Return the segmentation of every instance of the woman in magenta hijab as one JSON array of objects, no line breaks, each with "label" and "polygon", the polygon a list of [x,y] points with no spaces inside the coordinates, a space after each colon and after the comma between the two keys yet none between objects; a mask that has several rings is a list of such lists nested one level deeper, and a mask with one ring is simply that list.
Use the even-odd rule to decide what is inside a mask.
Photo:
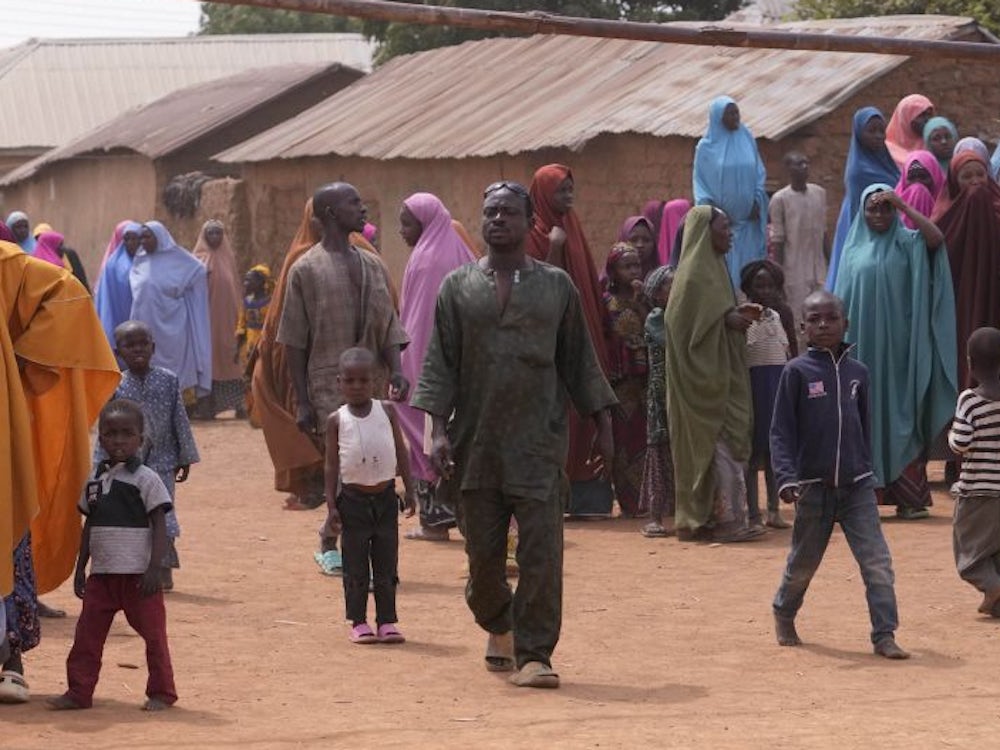
[{"label": "woman in magenta hijab", "polygon": [[[452,271],[476,259],[453,227],[450,213],[439,198],[429,193],[416,193],[404,200],[399,216],[401,237],[412,249],[402,280],[400,319],[411,340],[401,357],[402,371],[410,383],[419,381],[423,361],[433,329],[437,296],[444,278]],[[453,510],[437,501],[436,494],[438,479],[424,450],[425,414],[407,404],[397,405],[402,429],[410,445],[410,463],[420,505],[420,527],[406,534],[407,538],[431,541],[448,541],[449,529],[456,524]]]},{"label": "woman in magenta hijab", "polygon": [[61,268],[65,268],[66,266],[60,249],[64,241],[64,236],[56,232],[42,232],[36,238],[36,243],[35,250],[33,254],[35,258],[48,262]]},{"label": "woman in magenta hijab", "polygon": [[657,245],[660,261],[660,265],[667,265],[676,267],[679,262],[680,248],[679,238],[686,216],[692,205],[690,200],[681,198],[667,201],[663,206]]},{"label": "woman in magenta hijab", "polygon": [[[894,191],[910,206],[924,216],[929,218],[934,208],[937,198],[947,181],[947,176],[941,168],[938,160],[931,152],[924,150],[917,150],[910,153],[905,161],[901,177]],[[918,229],[908,217],[901,214],[902,223],[909,229]]]}]

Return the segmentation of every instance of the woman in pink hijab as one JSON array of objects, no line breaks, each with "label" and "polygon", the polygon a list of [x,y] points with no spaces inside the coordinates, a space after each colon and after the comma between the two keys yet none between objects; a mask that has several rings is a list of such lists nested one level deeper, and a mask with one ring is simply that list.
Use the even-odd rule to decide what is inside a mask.
[{"label": "woman in pink hijab", "polygon": [[[679,233],[684,223],[685,218],[692,205],[691,201],[682,198],[668,201],[664,203],[657,245],[661,265],[668,265],[676,267],[680,257],[674,258],[673,250]],[[679,245],[677,254],[679,257]]]},{"label": "woman in pink hijab", "polygon": [[[402,372],[410,383],[418,382],[433,328],[437,296],[443,280],[451,271],[475,260],[473,254],[453,227],[450,213],[439,198],[429,193],[416,193],[404,200],[399,216],[400,234],[412,251],[404,272],[401,294],[400,319],[411,340],[401,356]],[[410,446],[410,463],[420,505],[420,527],[406,534],[407,538],[431,541],[448,541],[450,528],[456,525],[453,509],[438,502],[436,495],[438,479],[424,450],[425,414],[407,404],[397,405],[402,429]]]},{"label": "woman in pink hijab", "polygon": [[912,94],[901,99],[895,109],[886,129],[885,143],[894,161],[902,169],[910,153],[924,148],[923,129],[928,120],[935,115],[933,103],[925,96],[918,94]]},{"label": "woman in pink hijab", "polygon": [[[930,217],[939,194],[946,183],[947,177],[941,168],[937,159],[930,151],[918,150],[911,153],[905,162],[901,177],[895,188],[895,192],[902,198],[904,202],[926,217]],[[917,228],[907,216],[901,215],[902,222],[910,229]]]}]

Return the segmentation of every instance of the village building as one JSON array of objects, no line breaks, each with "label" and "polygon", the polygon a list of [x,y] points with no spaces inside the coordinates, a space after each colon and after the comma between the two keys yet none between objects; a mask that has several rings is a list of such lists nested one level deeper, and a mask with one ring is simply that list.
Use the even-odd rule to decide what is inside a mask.
[{"label": "village building", "polygon": [[256,69],[182,89],[122,115],[63,146],[51,150],[0,178],[4,208],[25,210],[31,218],[51,224],[67,236],[67,241],[80,253],[88,272],[95,274],[112,229],[124,218],[142,221],[156,218],[164,221],[179,242],[192,247],[205,215],[224,220],[244,262],[251,260],[250,222],[240,180],[224,179],[234,168],[214,162],[212,155],[291,118],[363,77],[362,71],[336,63],[311,62]]},{"label": "village building", "polygon": [[[831,227],[842,196],[842,174],[849,144],[853,111],[865,105],[877,105],[888,117],[899,99],[914,91],[928,95],[963,134],[996,140],[1000,97],[994,63],[869,54],[696,46],[593,38],[542,35],[524,38],[493,38],[397,58],[336,95],[284,123],[216,156],[242,172],[254,247],[272,249],[271,263],[277,264],[301,216],[303,202],[320,183],[344,179],[356,185],[367,202],[372,221],[381,227],[383,255],[398,280],[408,253],[396,230],[398,207],[411,192],[426,190],[436,193],[476,237],[483,187],[501,177],[529,183],[536,167],[558,161],[572,166],[577,183],[577,207],[598,263],[602,262],[622,220],[651,198],[690,197],[693,148],[706,129],[709,101],[725,93],[739,101],[744,123],[755,133],[768,170],[768,190],[784,185],[783,154],[792,148],[806,152],[812,163],[812,179],[828,189]],[[998,43],[997,39],[967,18],[922,15],[781,23],[768,28],[791,31]]]},{"label": "village building", "polygon": [[99,39],[33,39],[0,52],[0,98],[6,105],[0,116],[0,175],[52,148],[62,146],[128,110],[149,103],[179,89],[261,67],[292,64],[337,63],[366,72],[371,70],[374,45],[360,34],[265,34],[257,35],[210,35],[175,38]]}]

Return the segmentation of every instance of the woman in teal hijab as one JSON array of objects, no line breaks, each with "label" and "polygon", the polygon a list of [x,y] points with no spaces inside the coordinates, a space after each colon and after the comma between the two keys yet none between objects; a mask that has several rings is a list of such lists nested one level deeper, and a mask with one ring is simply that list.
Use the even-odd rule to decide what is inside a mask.
[{"label": "woman in teal hijab", "polygon": [[945,117],[935,116],[928,120],[923,129],[923,137],[926,149],[930,151],[936,157],[943,172],[947,175],[958,138],[958,133],[954,124]]},{"label": "woman in teal hijab", "polygon": [[[834,293],[843,299],[850,327],[844,339],[855,346],[855,356],[869,368],[871,379],[871,434],[873,464],[879,484],[883,487],[882,503],[896,505],[898,516],[908,520],[927,517],[931,501],[926,472],[926,455],[939,434],[950,422],[957,394],[957,359],[955,301],[947,253],[943,251],[944,235],[931,221],[907,205],[887,184],[873,184],[863,191],[859,209],[845,243]],[[899,212],[903,212],[918,229],[908,230],[900,221]]]}]

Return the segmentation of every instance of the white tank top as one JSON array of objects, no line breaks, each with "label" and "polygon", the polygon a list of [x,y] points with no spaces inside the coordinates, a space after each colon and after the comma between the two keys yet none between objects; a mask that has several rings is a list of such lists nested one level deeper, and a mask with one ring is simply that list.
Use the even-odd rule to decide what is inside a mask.
[{"label": "white tank top", "polygon": [[364,419],[353,415],[346,404],[338,409],[339,428],[338,432],[341,481],[345,484],[372,486],[394,479],[396,475],[396,451],[392,425],[380,401],[373,398],[370,413]]}]

